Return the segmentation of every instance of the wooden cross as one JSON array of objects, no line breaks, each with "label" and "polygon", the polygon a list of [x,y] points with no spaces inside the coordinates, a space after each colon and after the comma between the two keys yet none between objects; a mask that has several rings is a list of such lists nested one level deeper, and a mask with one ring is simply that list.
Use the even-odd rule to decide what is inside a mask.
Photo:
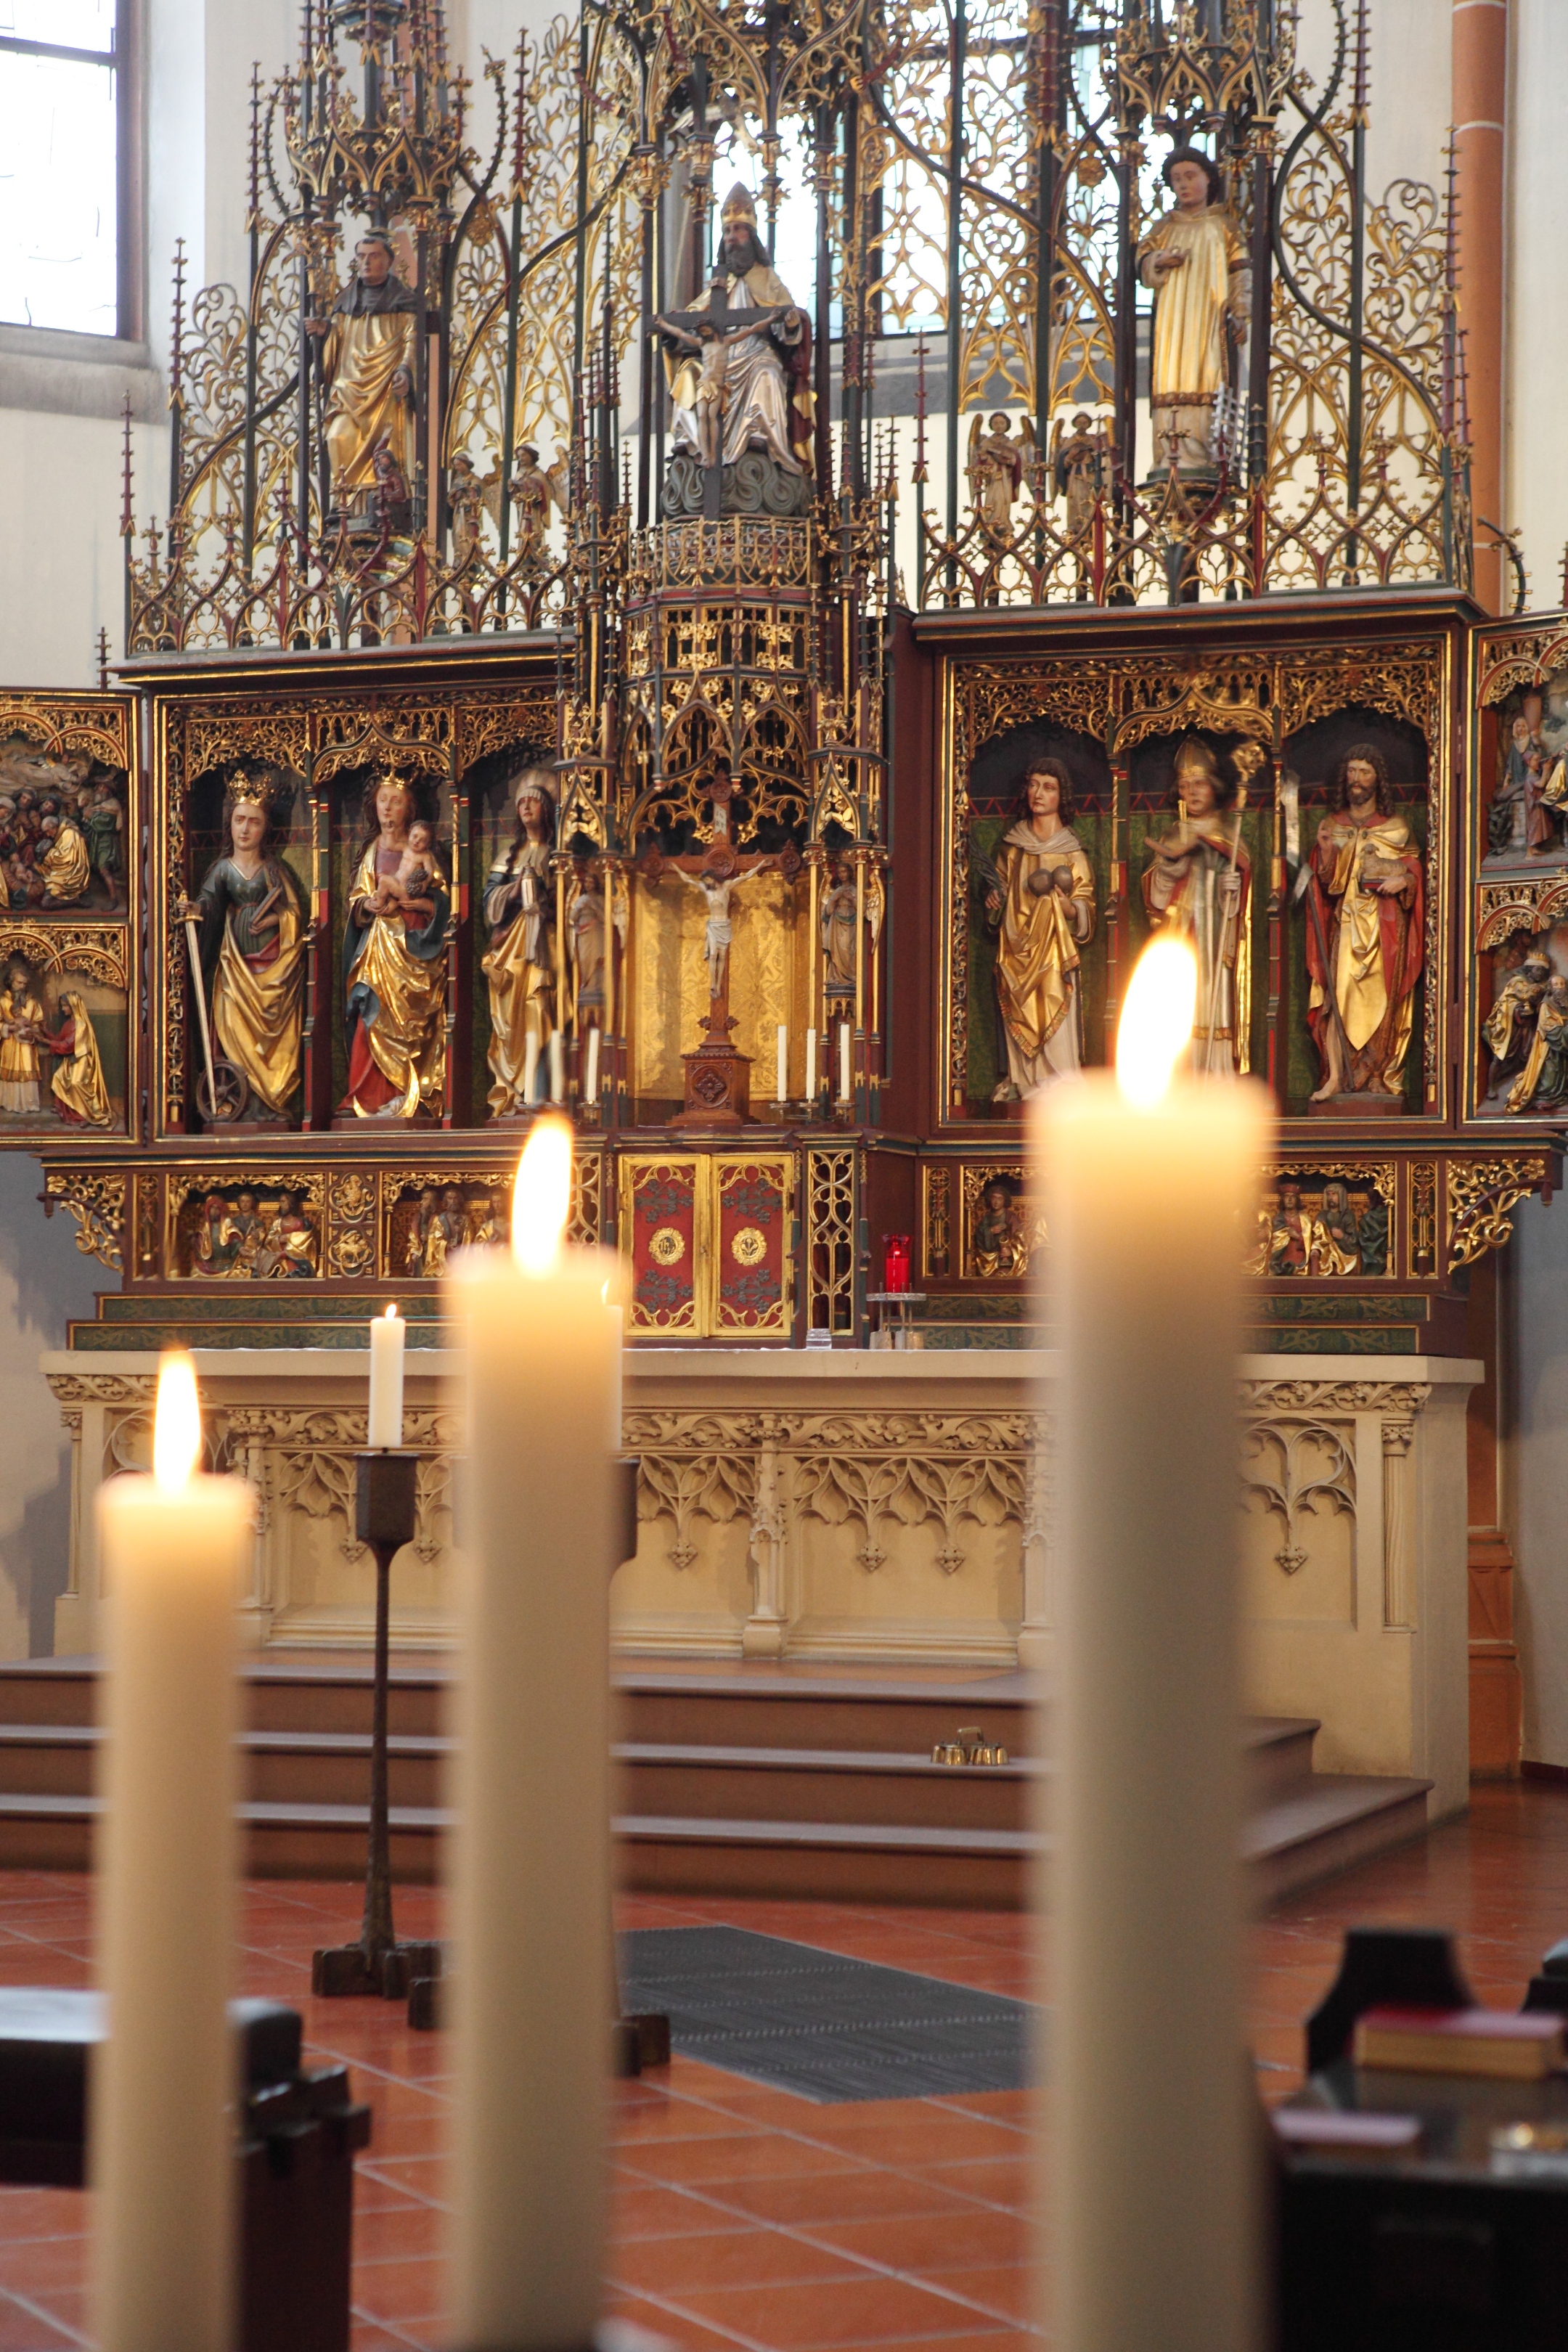
[{"label": "wooden cross", "polygon": [[[719,267],[710,280],[709,305],[703,309],[658,314],[654,319],[649,331],[676,332],[697,337],[704,327],[712,326],[721,336],[740,320],[750,330],[786,317],[794,306],[751,307],[731,312],[728,303],[728,272]],[[721,434],[718,463],[703,467],[703,520],[720,520],[721,508],[722,438]]]}]

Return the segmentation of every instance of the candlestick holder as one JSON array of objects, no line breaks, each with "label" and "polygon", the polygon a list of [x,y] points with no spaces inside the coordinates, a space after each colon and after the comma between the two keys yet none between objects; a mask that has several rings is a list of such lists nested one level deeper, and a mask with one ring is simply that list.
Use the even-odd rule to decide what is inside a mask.
[{"label": "candlestick holder", "polygon": [[377,1572],[372,1728],[370,1811],[363,1922],[360,1939],[350,1945],[316,1950],[312,1961],[312,1992],[322,1997],[368,1996],[405,2000],[412,1980],[438,1972],[439,1946],[429,1943],[398,1943],[394,1931],[389,1850],[388,1800],[389,1598],[391,1562],[395,1552],[413,1538],[416,1528],[417,1454],[412,1450],[376,1449],[355,1454],[355,1534],[374,1554]]}]

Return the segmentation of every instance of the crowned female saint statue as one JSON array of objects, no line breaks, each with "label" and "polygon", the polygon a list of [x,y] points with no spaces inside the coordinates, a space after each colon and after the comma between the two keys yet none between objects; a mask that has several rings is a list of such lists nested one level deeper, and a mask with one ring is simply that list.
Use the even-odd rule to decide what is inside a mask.
[{"label": "crowned female saint statue", "polygon": [[1178,146],[1166,157],[1161,173],[1175,202],[1143,236],[1137,253],[1140,279],[1155,296],[1150,375],[1153,452],[1152,476],[1166,475],[1173,461],[1183,478],[1211,480],[1218,469],[1214,436],[1215,401],[1230,382],[1230,352],[1247,339],[1251,279],[1240,235],[1224,202],[1224,178],[1216,164],[1193,146]]},{"label": "crowned female saint statue", "polygon": [[373,227],[359,239],[354,250],[354,274],[338,296],[330,319],[307,320],[306,331],[320,341],[320,369],[328,387],[324,427],[335,511],[366,510],[376,484],[375,453],[384,445],[405,483],[414,478],[416,456],[414,391],[417,298],[395,273],[394,247],[385,231]]},{"label": "crowned female saint statue", "polygon": [[1065,765],[1055,757],[1032,760],[1025,777],[1016,820],[1003,837],[994,865],[984,870],[985,922],[997,933],[995,991],[1006,1055],[1006,1071],[994,1087],[993,1101],[1016,1101],[1037,1095],[1054,1079],[1078,1076],[1081,1061],[1080,948],[1092,937],[1096,915],[1093,877],[1088,857],[1071,824],[1071,782]]},{"label": "crowned female saint statue", "polygon": [[490,944],[481,961],[489,990],[490,1029],[488,1060],[492,1082],[487,1097],[493,1119],[515,1116],[540,1099],[547,1078],[541,1076],[550,1038],[556,1026],[553,904],[549,868],[554,844],[555,777],[549,770],[531,766],[516,776],[509,789],[516,818],[513,837],[490,866],[482,900]]},{"label": "crowned female saint statue", "polygon": [[1168,929],[1187,940],[1198,964],[1198,987],[1190,1066],[1197,1076],[1233,1076],[1248,1067],[1247,1039],[1250,1003],[1250,964],[1247,918],[1251,877],[1249,856],[1240,835],[1241,814],[1224,805],[1234,796],[1220,776],[1214,752],[1201,739],[1188,736],[1177,746],[1174,767],[1180,821],[1155,842],[1142,880],[1145,908],[1152,927]]},{"label": "crowned female saint statue", "polygon": [[300,1079],[304,961],[310,928],[300,882],[280,856],[266,847],[276,791],[271,776],[241,774],[230,785],[224,803],[223,826],[229,846],[208,868],[194,900],[181,900],[180,919],[197,924],[202,985],[207,992],[214,1041],[222,1055],[242,1073],[250,1089],[245,1118],[253,1122],[287,1121]]},{"label": "crowned female saint statue", "polygon": [[409,1118],[439,1112],[445,1092],[447,929],[451,908],[450,887],[410,785],[396,777],[382,777],[367,794],[366,819],[375,826],[359,856],[351,887],[343,950],[349,1075],[340,1118]]},{"label": "crowned female saint statue", "polygon": [[[811,328],[758,240],[755,205],[749,193],[737,183],[722,206],[721,248],[710,285],[696,296],[689,311],[653,322],[666,341],[665,365],[672,405],[672,452],[688,460],[687,472],[710,463],[715,451],[722,467],[731,467],[752,453],[766,459],[784,481],[763,485],[767,467],[760,467],[754,495],[759,511],[794,511],[804,499],[804,479],[812,470]],[[723,336],[722,369],[705,364],[701,331],[710,320]],[[761,310],[774,313],[753,333],[744,333],[746,311]],[[664,502],[684,511],[674,463]],[[719,405],[719,430],[701,408]]]}]

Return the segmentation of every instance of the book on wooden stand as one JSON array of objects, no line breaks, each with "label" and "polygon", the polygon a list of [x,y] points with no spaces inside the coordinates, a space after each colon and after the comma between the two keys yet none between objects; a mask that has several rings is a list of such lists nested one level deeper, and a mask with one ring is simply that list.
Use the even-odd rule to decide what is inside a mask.
[{"label": "book on wooden stand", "polygon": [[1563,2018],[1547,2012],[1516,2013],[1473,2008],[1449,2010],[1386,2006],[1367,2010],[1356,2022],[1352,2057],[1359,2067],[1527,2081],[1540,2080],[1564,2065]]}]

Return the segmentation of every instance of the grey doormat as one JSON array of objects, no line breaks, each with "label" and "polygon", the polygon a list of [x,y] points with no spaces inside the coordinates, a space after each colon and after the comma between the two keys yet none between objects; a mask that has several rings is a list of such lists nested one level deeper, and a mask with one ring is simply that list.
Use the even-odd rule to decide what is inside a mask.
[{"label": "grey doormat", "polygon": [[627,2011],[664,2011],[670,2018],[673,2048],[683,2054],[819,2103],[922,2097],[1021,2088],[1031,2079],[1029,2042],[1038,2012],[1024,2002],[728,1926],[630,1931],[619,1939],[623,2007]]}]

